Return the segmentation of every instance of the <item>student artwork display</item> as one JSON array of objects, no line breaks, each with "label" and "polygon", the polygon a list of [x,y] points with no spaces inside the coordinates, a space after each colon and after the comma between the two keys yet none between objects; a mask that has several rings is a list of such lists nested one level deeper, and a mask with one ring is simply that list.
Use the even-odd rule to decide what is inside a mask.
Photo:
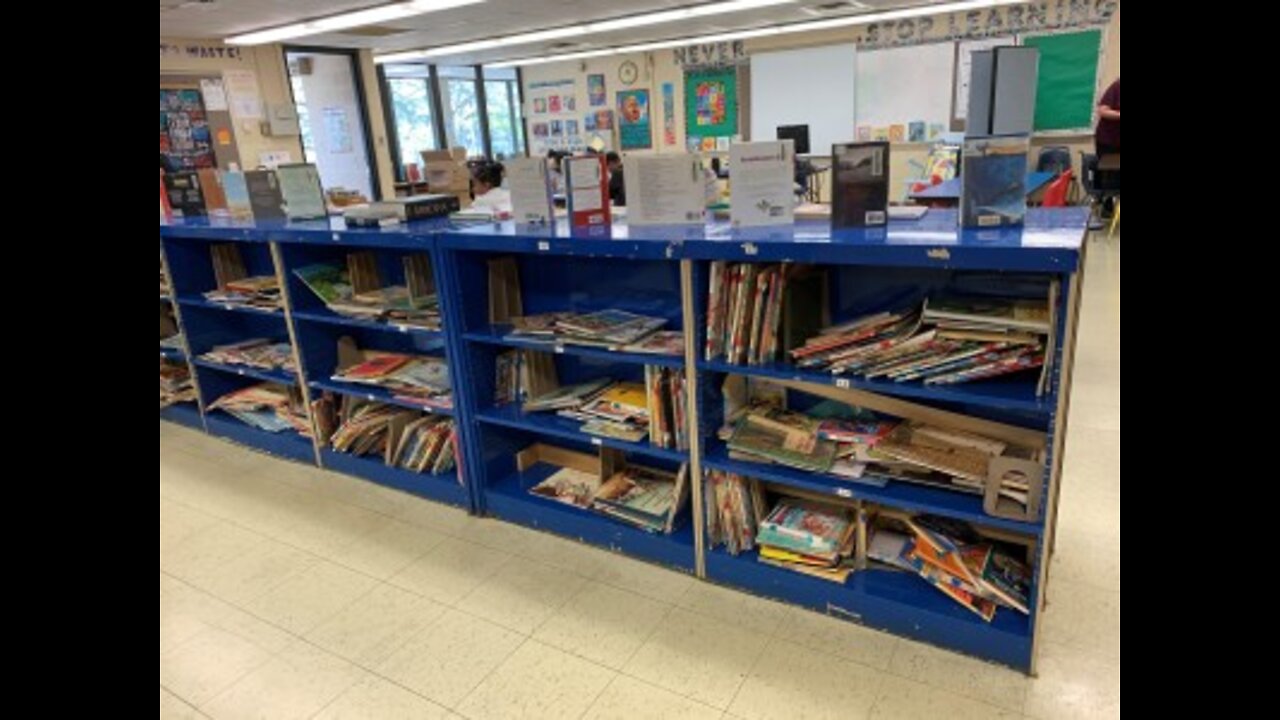
[{"label": "student artwork display", "polygon": [[663,108],[663,144],[669,146],[676,145],[675,116],[674,83],[664,82],[661,87]]},{"label": "student artwork display", "polygon": [[617,91],[617,107],[619,122],[620,145],[622,150],[637,149],[648,149],[652,147],[652,134],[649,107],[649,91],[645,89]]},{"label": "student artwork display", "polygon": [[547,100],[544,98],[535,98],[533,101],[533,110],[534,114],[545,114],[547,111]]},{"label": "student artwork display", "polygon": [[910,142],[924,142],[926,138],[926,127],[924,121],[913,121],[908,123],[907,132],[907,140]]},{"label": "student artwork display", "polygon": [[551,95],[548,100],[548,112],[553,114],[560,113],[562,110],[561,96],[557,95]]},{"label": "student artwork display", "polygon": [[[544,155],[549,150],[579,150],[582,146],[582,138],[570,128],[569,122],[577,123],[576,110],[577,81],[570,79],[533,82],[528,87],[528,105],[531,110],[530,151],[531,155]],[[567,117],[572,112],[573,118]]]},{"label": "student artwork display", "polygon": [[731,68],[686,72],[685,77],[686,130],[690,136],[707,137],[728,137],[737,133],[736,69]]},{"label": "student artwork display", "polygon": [[869,142],[872,138],[872,127],[868,125],[859,125],[856,130],[856,140],[859,142]]},{"label": "student artwork display", "polygon": [[589,106],[594,107],[603,106],[607,104],[607,99],[604,74],[588,74],[587,78],[588,102]]},{"label": "student artwork display", "polygon": [[906,138],[906,133],[905,126],[901,124],[893,124],[889,126],[889,141],[895,143],[905,142]]},{"label": "student artwork display", "polygon": [[553,120],[549,122],[550,128],[550,135],[554,137],[559,137],[563,135],[563,125],[561,120]]}]

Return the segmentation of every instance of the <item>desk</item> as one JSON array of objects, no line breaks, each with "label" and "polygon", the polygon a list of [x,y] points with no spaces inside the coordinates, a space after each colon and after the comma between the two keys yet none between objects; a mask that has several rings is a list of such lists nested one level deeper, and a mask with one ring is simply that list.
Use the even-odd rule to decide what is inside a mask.
[{"label": "desk", "polygon": [[[957,177],[908,195],[911,199],[921,201],[925,204],[935,207],[955,206],[959,203],[961,188],[961,180]],[[1026,179],[1026,192],[1029,197],[1051,181],[1056,175],[1051,172],[1028,172]]]}]

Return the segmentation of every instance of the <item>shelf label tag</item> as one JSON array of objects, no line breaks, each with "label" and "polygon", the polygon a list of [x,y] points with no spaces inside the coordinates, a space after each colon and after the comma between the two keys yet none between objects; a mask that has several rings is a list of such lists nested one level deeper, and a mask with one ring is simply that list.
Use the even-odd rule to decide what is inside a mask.
[{"label": "shelf label tag", "polygon": [[597,446],[602,446],[602,440],[597,437],[591,437],[590,440],[591,444]]},{"label": "shelf label tag", "polygon": [[742,246],[743,253],[748,256],[752,256],[757,255],[758,251],[757,245],[753,243],[744,243]]},{"label": "shelf label tag", "polygon": [[944,248],[935,248],[927,251],[927,256],[929,259],[945,261],[950,260],[950,254],[948,249]]},{"label": "shelf label tag", "polygon": [[846,488],[835,488],[834,491],[836,495],[845,498],[853,498],[853,493],[850,489]]},{"label": "shelf label tag", "polygon": [[331,239],[335,242],[339,242],[341,241],[341,237],[339,233],[335,232],[334,231],[331,235]]},{"label": "shelf label tag", "polygon": [[537,246],[538,251],[550,251],[550,245],[549,241],[538,241]]},{"label": "shelf label tag", "polygon": [[366,398],[367,398],[368,401],[375,401],[375,396],[372,394],[367,394]]},{"label": "shelf label tag", "polygon": [[242,369],[237,369],[237,374],[241,376],[243,376],[245,375],[245,371]]},{"label": "shelf label tag", "polygon": [[563,344],[555,344],[554,347],[554,354],[563,354],[565,351]]},{"label": "shelf label tag", "polygon": [[846,378],[836,378],[834,383],[837,388],[844,389],[848,389],[850,386],[850,381]]},{"label": "shelf label tag", "polygon": [[432,414],[434,409],[428,406],[423,406],[423,411],[428,414]]}]

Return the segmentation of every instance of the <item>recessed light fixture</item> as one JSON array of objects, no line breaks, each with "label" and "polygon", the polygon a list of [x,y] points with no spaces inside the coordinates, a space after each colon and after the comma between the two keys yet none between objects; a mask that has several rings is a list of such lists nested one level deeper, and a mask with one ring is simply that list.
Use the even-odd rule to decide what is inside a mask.
[{"label": "recessed light fixture", "polygon": [[310,35],[337,31],[359,26],[381,23],[478,3],[485,0],[408,0],[408,1],[379,6],[315,19],[289,25],[236,35],[226,39],[227,44],[242,45],[254,45],[275,42]]},{"label": "recessed light fixture", "polygon": [[636,52],[643,52],[691,44],[722,42],[768,36],[820,30],[931,15],[959,12],[1020,3],[1026,0],[967,0],[924,6],[859,14],[821,20],[763,27],[703,36],[689,37],[567,54],[509,60],[485,64],[485,67],[498,68],[539,64]]},{"label": "recessed light fixture", "polygon": [[379,63],[411,61],[440,56],[462,54],[515,45],[526,44],[659,24],[792,3],[796,0],[727,0],[727,1],[671,10],[628,16],[612,19],[510,35],[419,50],[392,53],[376,56],[374,61]]}]

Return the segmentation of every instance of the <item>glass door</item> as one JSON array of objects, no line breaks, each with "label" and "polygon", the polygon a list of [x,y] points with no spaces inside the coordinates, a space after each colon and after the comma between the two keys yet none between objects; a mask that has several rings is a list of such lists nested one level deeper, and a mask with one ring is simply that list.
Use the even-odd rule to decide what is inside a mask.
[{"label": "glass door", "polygon": [[368,137],[362,84],[356,71],[356,57],[354,53],[335,50],[289,49],[285,54],[306,162],[316,165],[325,190],[343,189],[358,192],[370,200],[378,199]]}]

